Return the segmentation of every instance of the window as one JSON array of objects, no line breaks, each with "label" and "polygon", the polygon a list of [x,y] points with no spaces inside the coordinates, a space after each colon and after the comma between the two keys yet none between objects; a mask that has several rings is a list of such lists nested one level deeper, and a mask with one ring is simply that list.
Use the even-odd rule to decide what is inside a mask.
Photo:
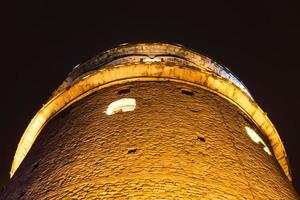
[{"label": "window", "polygon": [[136,100],[132,98],[125,98],[114,101],[110,104],[109,105],[106,110],[105,113],[108,115],[112,115],[121,112],[126,112],[133,111],[135,109],[136,105]]},{"label": "window", "polygon": [[249,127],[246,126],[245,129],[248,135],[254,142],[258,144],[262,144],[263,146],[263,150],[266,152],[270,155],[272,155],[271,151],[270,150],[265,143],[261,138],[254,130]]}]

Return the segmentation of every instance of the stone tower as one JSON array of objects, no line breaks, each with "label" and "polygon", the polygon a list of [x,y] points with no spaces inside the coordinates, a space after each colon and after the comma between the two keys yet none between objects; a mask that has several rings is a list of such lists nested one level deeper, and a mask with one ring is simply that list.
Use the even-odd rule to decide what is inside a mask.
[{"label": "stone tower", "polygon": [[275,128],[267,116],[256,103],[247,89],[227,68],[223,67],[206,57],[179,45],[156,43],[124,44],[99,54],[86,62],[75,67],[66,79],[52,95],[46,104],[39,110],[26,129],[19,143],[11,169],[11,180],[4,191],[0,194],[0,199],[214,199],[257,199],[261,200],[272,199],[299,199],[291,183],[291,175],[284,147]]}]

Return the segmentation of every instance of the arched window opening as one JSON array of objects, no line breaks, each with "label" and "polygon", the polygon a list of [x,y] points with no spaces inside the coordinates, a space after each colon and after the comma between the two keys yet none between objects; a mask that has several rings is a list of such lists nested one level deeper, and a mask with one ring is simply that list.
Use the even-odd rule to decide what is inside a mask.
[{"label": "arched window opening", "polygon": [[136,100],[132,98],[123,98],[118,100],[117,100],[111,103],[107,108],[105,112],[108,115],[112,115],[121,112],[127,112],[135,110],[136,104]]},{"label": "arched window opening", "polygon": [[254,130],[249,127],[246,126],[245,128],[246,132],[248,135],[255,143],[260,144],[263,146],[263,150],[269,154],[269,155],[273,155],[272,154],[270,150],[263,140],[262,139]]}]

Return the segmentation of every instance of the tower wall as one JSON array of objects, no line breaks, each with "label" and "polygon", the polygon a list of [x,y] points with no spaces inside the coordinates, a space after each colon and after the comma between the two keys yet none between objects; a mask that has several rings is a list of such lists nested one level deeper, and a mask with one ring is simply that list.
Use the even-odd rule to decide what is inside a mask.
[{"label": "tower wall", "polygon": [[[186,84],[169,81],[138,81],[104,88],[73,104],[50,120],[44,128],[5,190],[1,195],[1,199],[72,199],[127,198],[175,199],[298,199],[297,195],[288,179],[285,175],[274,156],[268,154],[246,134],[245,127],[247,126],[259,133],[255,126],[237,107],[225,99],[202,88]],[[133,98],[137,101],[135,110],[128,112],[121,112],[111,115],[104,114],[108,105],[114,101],[123,98]]]}]

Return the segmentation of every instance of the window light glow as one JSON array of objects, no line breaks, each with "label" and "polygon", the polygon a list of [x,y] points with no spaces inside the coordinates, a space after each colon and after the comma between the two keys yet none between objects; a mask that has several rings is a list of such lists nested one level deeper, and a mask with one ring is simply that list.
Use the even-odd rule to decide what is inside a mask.
[{"label": "window light glow", "polygon": [[133,111],[135,109],[136,105],[136,100],[132,98],[125,98],[114,101],[110,104],[109,105],[106,110],[105,113],[108,115],[112,115],[119,112],[126,112]]},{"label": "window light glow", "polygon": [[270,155],[272,155],[272,154],[270,150],[266,145],[264,148],[263,148],[265,152],[266,152]]},{"label": "window light glow", "polygon": [[257,133],[252,129],[246,126],[245,129],[248,135],[254,142],[258,144],[262,144],[265,147],[262,149],[270,155],[272,155],[272,154],[270,150],[265,143]]},{"label": "window light glow", "polygon": [[159,58],[145,58],[144,57],[143,62],[160,62],[163,60]]}]

